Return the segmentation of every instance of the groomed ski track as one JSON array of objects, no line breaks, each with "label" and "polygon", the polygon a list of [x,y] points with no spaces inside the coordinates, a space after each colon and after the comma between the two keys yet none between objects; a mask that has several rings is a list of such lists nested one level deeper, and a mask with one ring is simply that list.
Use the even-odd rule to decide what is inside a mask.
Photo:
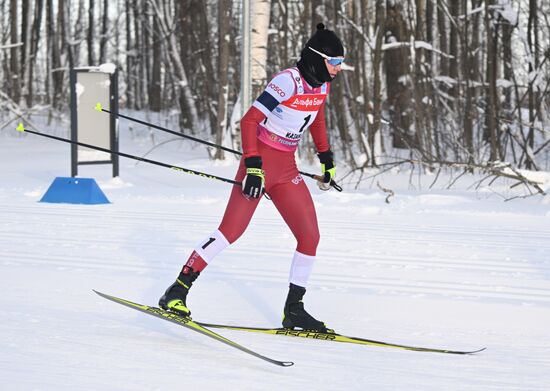
[{"label": "groomed ski track", "polygon": [[[476,356],[419,355],[412,352],[222,331],[223,335],[267,355],[295,361],[293,368],[273,368],[180,329],[108,304],[90,292],[94,288],[153,305],[175,276],[192,247],[219,224],[230,186],[122,160],[122,181],[108,178],[108,167],[86,167],[82,176],[95,177],[113,204],[94,206],[37,203],[55,176],[63,176],[68,170],[67,152],[63,147],[29,140],[1,139],[7,146],[0,156],[3,171],[0,186],[0,318],[0,375],[9,389],[84,390],[113,389],[151,390],[180,386],[184,375],[188,388],[210,390],[223,388],[238,389],[397,390],[545,390],[550,381],[550,333],[550,211],[548,204],[528,200],[508,203],[461,191],[440,192],[402,191],[386,206],[383,194],[374,189],[353,193],[320,192],[309,182],[317,208],[322,237],[316,265],[306,297],[306,308],[340,333],[399,343],[465,349],[487,346],[487,350]],[[263,202],[245,235],[211,264],[191,292],[189,302],[195,319],[209,322],[279,326],[295,240],[270,202]],[[208,166],[208,160],[198,156],[191,165],[231,176],[234,165]],[[180,163],[182,152],[175,148],[167,154],[150,157]],[[21,142],[30,143],[32,159],[17,153]],[[134,153],[149,149],[136,144]]]}]

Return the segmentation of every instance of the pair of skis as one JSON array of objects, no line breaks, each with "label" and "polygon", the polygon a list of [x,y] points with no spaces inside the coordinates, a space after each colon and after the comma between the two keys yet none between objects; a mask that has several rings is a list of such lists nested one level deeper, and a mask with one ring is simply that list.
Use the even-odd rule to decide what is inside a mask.
[{"label": "pair of skis", "polygon": [[225,337],[210,330],[210,328],[226,329],[231,330],[252,332],[275,335],[282,335],[310,339],[324,340],[365,345],[385,347],[415,351],[464,355],[473,354],[485,350],[485,348],[469,351],[462,351],[442,349],[411,346],[391,343],[354,337],[350,337],[334,333],[326,333],[311,331],[293,330],[281,328],[267,328],[245,327],[195,322],[189,317],[184,317],[162,309],[141,304],[99,292],[94,290],[95,293],[104,298],[114,302],[159,318],[163,319],[187,328],[242,351],[248,354],[273,364],[285,367],[291,366],[295,363],[288,361],[281,361],[270,358],[249,349]]}]

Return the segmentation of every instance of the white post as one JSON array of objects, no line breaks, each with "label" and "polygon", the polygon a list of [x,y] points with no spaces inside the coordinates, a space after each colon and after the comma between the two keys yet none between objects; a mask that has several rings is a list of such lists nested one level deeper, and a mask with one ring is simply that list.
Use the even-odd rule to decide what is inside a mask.
[{"label": "white post", "polygon": [[251,71],[250,62],[251,62],[250,55],[251,51],[250,42],[251,44],[250,35],[250,0],[243,0],[242,18],[241,31],[242,41],[241,64],[241,117],[247,111],[251,104]]}]

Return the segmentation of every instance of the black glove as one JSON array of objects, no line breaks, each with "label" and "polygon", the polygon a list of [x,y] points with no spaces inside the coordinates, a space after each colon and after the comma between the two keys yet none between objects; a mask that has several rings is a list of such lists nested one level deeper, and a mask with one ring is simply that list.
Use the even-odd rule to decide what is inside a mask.
[{"label": "black glove", "polygon": [[323,181],[317,183],[322,190],[326,190],[330,189],[330,182],[334,179],[336,172],[336,168],[334,164],[332,151],[329,149],[328,151],[322,152],[317,155],[320,161],[323,174]]},{"label": "black glove", "polygon": [[260,156],[254,156],[245,158],[246,176],[242,183],[242,192],[245,197],[250,198],[257,198],[261,197],[264,191],[265,179],[265,174],[261,167],[262,167],[262,160]]}]

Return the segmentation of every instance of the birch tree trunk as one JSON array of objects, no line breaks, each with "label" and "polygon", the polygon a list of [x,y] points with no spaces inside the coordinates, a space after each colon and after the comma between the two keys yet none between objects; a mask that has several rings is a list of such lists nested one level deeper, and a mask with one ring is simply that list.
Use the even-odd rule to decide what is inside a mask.
[{"label": "birch tree trunk", "polygon": [[251,12],[251,68],[252,90],[252,99],[255,99],[263,90],[267,81],[267,53],[268,33],[270,18],[270,14],[271,4],[270,0],[250,0]]}]

